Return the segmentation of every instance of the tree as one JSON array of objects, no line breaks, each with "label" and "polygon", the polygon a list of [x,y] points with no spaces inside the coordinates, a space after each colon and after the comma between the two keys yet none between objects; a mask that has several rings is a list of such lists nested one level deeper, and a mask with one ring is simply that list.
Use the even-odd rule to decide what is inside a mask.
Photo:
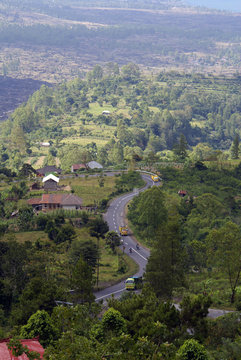
[{"label": "tree", "polygon": [[231,149],[231,155],[232,159],[238,159],[239,157],[239,151],[240,153],[239,144],[239,138],[238,134],[236,134],[234,139],[233,142]]},{"label": "tree", "polygon": [[102,325],[104,332],[111,332],[117,336],[124,332],[126,332],[126,324],[125,319],[124,319],[119,311],[112,308],[109,308],[105,313],[102,320]]},{"label": "tree", "polygon": [[206,318],[208,314],[210,306],[212,302],[210,297],[206,295],[200,295],[191,297],[186,295],[182,300],[180,305],[181,311],[180,317],[183,324],[190,330],[194,332],[196,338],[203,340],[207,333],[207,323]]},{"label": "tree", "polygon": [[[92,221],[90,225],[90,234],[91,236],[96,238],[97,240],[98,251],[98,255],[100,255],[99,252],[99,242],[100,238],[104,238],[105,236],[105,234],[109,229],[107,222],[102,219],[101,217],[97,217],[96,219],[92,220]],[[98,256],[97,267],[97,278],[96,280],[97,286],[98,288],[99,278],[99,264],[100,256]]]},{"label": "tree", "polygon": [[25,177],[29,176],[37,174],[36,173],[36,171],[30,164],[24,163],[21,169],[20,170],[19,175]]},{"label": "tree", "polygon": [[186,340],[182,346],[179,349],[177,353],[177,359],[184,360],[208,360],[208,355],[203,345],[199,344],[199,342],[193,339],[189,339],[191,340]]},{"label": "tree", "polygon": [[75,304],[80,303],[80,304],[89,303],[93,302],[95,298],[93,294],[93,285],[92,270],[90,266],[81,258],[80,258],[77,263],[77,264],[72,266],[71,273],[70,283],[71,289],[73,289],[71,296]]},{"label": "tree", "polygon": [[33,221],[34,214],[33,212],[33,208],[30,206],[26,206],[20,209],[19,210],[17,222],[20,229],[25,230],[29,230]]},{"label": "tree", "polygon": [[228,277],[231,291],[231,295],[230,299],[231,303],[234,303],[236,290],[240,278],[241,266],[241,235],[239,227],[235,224],[229,221],[219,229],[213,229],[210,233],[207,238],[207,242],[209,249],[209,258],[210,264],[215,265],[225,272]]},{"label": "tree", "polygon": [[129,207],[128,217],[143,235],[150,241],[155,243],[156,239],[157,231],[161,225],[167,220],[167,211],[164,205],[164,195],[159,187],[155,186],[143,192],[133,199]]},{"label": "tree", "polygon": [[173,290],[176,287],[185,285],[184,276],[184,268],[183,263],[184,255],[181,246],[181,241],[179,225],[177,219],[170,219],[167,223],[161,225],[156,233],[156,239],[147,264],[146,269],[145,279],[150,285],[156,294],[158,296],[164,298],[170,298]]},{"label": "tree", "polygon": [[19,296],[18,303],[13,307],[11,315],[14,323],[18,325],[26,323],[30,316],[38,310],[44,310],[50,313],[56,305],[55,300],[63,297],[63,292],[60,286],[57,286],[56,282],[52,279],[46,276],[46,274],[43,270],[40,277],[39,273],[38,276],[32,277],[25,287],[21,295]]},{"label": "tree", "polygon": [[76,240],[72,242],[70,251],[69,254],[71,263],[72,261],[75,265],[76,264],[81,256],[83,259],[92,269],[94,272],[97,265],[97,261],[99,256],[98,254],[98,250],[97,246],[92,240],[88,240],[84,242],[80,241],[77,238]]},{"label": "tree", "polygon": [[109,231],[106,235],[106,244],[109,245],[113,252],[114,254],[115,252],[115,248],[120,245],[120,238],[118,234],[114,231]]},{"label": "tree", "polygon": [[180,159],[184,159],[188,156],[187,154],[188,144],[186,139],[184,135],[185,134],[181,134],[179,140],[179,141],[173,148],[174,154],[178,156]]},{"label": "tree", "polygon": [[27,324],[21,327],[20,336],[25,339],[32,338],[39,336],[39,340],[42,346],[45,347],[49,346],[56,338],[56,330],[50,316],[49,315],[45,310],[39,310],[31,316],[28,321]]}]

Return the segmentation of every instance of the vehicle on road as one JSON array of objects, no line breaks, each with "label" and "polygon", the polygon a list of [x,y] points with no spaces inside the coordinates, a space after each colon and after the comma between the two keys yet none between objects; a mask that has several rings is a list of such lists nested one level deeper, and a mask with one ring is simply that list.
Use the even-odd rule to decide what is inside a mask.
[{"label": "vehicle on road", "polygon": [[155,182],[158,182],[159,180],[159,179],[158,175],[151,175],[151,179]]},{"label": "vehicle on road", "polygon": [[126,226],[119,226],[119,232],[121,236],[127,236],[128,234],[128,227]]},{"label": "vehicle on road", "polygon": [[128,278],[125,282],[125,289],[128,290],[136,290],[141,288],[142,286],[142,277],[134,277],[136,276]]}]

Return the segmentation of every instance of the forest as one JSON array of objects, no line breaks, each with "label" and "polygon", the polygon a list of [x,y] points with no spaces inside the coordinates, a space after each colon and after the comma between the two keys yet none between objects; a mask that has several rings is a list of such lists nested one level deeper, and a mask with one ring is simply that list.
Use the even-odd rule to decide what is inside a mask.
[{"label": "forest", "polygon": [[[214,160],[237,159],[239,155],[233,152],[234,143],[241,135],[241,112],[240,77],[206,76],[199,74],[190,75],[174,72],[162,72],[151,78],[143,74],[136,64],[130,63],[120,68],[116,63],[108,63],[105,68],[97,65],[88,74],[85,79],[76,79],[51,88],[44,85],[30,97],[28,101],[16,109],[6,122],[2,123],[0,128],[2,165],[19,171],[24,162],[30,162],[32,166],[42,158],[45,164],[52,165],[59,161],[64,170],[69,171],[71,165],[79,161],[86,162],[97,159],[104,166],[115,165],[125,166],[131,160],[148,162],[148,158],[155,156],[161,161],[183,161],[187,156],[192,161]],[[182,135],[187,154],[181,155],[178,150]],[[40,144],[49,140],[51,145],[49,149],[43,149]]]}]

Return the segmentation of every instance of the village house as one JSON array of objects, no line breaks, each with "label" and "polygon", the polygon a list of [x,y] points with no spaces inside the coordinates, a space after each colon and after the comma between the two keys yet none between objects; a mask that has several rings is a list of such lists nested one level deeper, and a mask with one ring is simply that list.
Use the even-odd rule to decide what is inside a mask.
[{"label": "village house", "polygon": [[37,211],[43,210],[44,211],[49,211],[57,209],[72,210],[80,210],[82,206],[82,199],[75,195],[71,194],[43,194],[41,198],[32,198],[27,201],[29,205],[30,205]]},{"label": "village house", "polygon": [[58,178],[54,175],[52,174],[50,174],[45,177],[44,177],[42,181],[44,185],[44,190],[47,191],[56,191],[58,188],[59,178]]},{"label": "village house", "polygon": [[87,163],[86,166],[88,169],[103,169],[103,166],[99,163],[95,161],[91,161]]},{"label": "village house", "polygon": [[73,164],[71,167],[71,172],[73,173],[79,170],[84,170],[86,169],[86,165],[84,164]]}]

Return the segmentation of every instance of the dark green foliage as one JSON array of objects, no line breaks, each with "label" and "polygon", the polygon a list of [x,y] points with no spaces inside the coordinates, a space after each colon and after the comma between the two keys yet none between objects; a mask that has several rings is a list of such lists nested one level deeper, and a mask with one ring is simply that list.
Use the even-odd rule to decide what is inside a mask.
[{"label": "dark green foliage", "polygon": [[93,302],[95,298],[93,294],[93,274],[92,269],[81,257],[76,264],[72,266],[71,270],[70,287],[73,291],[72,290],[71,297],[72,301],[76,304],[79,303],[83,304],[85,303],[89,303]]},{"label": "dark green foliage", "polygon": [[70,259],[70,262],[76,264],[79,260],[81,258],[91,267],[94,272],[96,267],[98,257],[99,257],[97,245],[92,241],[91,240],[83,242],[79,241],[77,239],[72,242],[69,255]]},{"label": "dark green foliage", "polygon": [[198,343],[198,341],[197,341],[193,339],[189,340],[186,340],[182,346],[180,348],[177,353],[177,358],[181,360],[208,360],[208,355],[204,346]]},{"label": "dark green foliage", "polygon": [[137,228],[141,235],[145,237],[150,241],[154,243],[156,242],[156,237],[158,228],[166,221],[167,217],[167,211],[164,205],[164,195],[161,189],[155,186],[141,193],[136,197],[132,201],[129,206],[128,217],[131,221]]},{"label": "dark green foliage", "polygon": [[185,285],[184,274],[184,253],[181,246],[180,229],[177,220],[172,219],[167,222],[167,224],[160,225],[155,236],[155,240],[146,268],[145,280],[149,283],[157,296],[163,298],[171,298],[173,290],[176,287]]},{"label": "dark green foliage", "polygon": [[11,313],[12,323],[20,325],[26,323],[30,316],[38,310],[45,310],[50,313],[56,305],[55,300],[58,300],[59,298],[63,298],[63,292],[61,288],[57,286],[56,282],[53,279],[47,278],[46,274],[41,273],[42,277],[36,274],[36,277],[32,277],[25,287],[22,293],[19,298],[19,302],[13,308]]},{"label": "dark green foliage", "polygon": [[23,164],[23,165],[19,172],[19,176],[22,177],[32,176],[36,174],[36,170],[29,164],[25,163],[27,164]]},{"label": "dark green foliage", "polygon": [[183,324],[192,331],[197,339],[202,340],[206,337],[207,331],[207,322],[206,318],[208,314],[209,308],[212,302],[210,297],[205,295],[200,295],[192,297],[186,295],[180,304],[181,312],[180,317]]},{"label": "dark green foliage", "polygon": [[140,173],[132,171],[128,171],[127,173],[122,173],[121,176],[116,178],[116,184],[115,186],[117,190],[119,193],[131,191],[135,188],[141,187],[144,183],[141,177]]},{"label": "dark green foliage", "polygon": [[231,155],[233,159],[238,159],[239,157],[240,150],[239,147],[239,137],[236,133],[235,139],[234,137],[233,143],[231,149]]},{"label": "dark green foliage", "polygon": [[187,151],[188,145],[185,137],[184,134],[181,134],[179,140],[179,141],[173,148],[174,154],[182,160],[186,158],[187,156]]},{"label": "dark green foliage", "polygon": [[101,217],[98,217],[96,218],[90,222],[89,227],[89,231],[91,236],[98,238],[104,238],[104,237],[106,233],[109,229],[107,222],[102,219]]},{"label": "dark green foliage", "polygon": [[109,231],[106,235],[106,244],[110,246],[110,247],[114,254],[115,252],[116,247],[120,245],[120,238],[118,234],[114,231]]}]

